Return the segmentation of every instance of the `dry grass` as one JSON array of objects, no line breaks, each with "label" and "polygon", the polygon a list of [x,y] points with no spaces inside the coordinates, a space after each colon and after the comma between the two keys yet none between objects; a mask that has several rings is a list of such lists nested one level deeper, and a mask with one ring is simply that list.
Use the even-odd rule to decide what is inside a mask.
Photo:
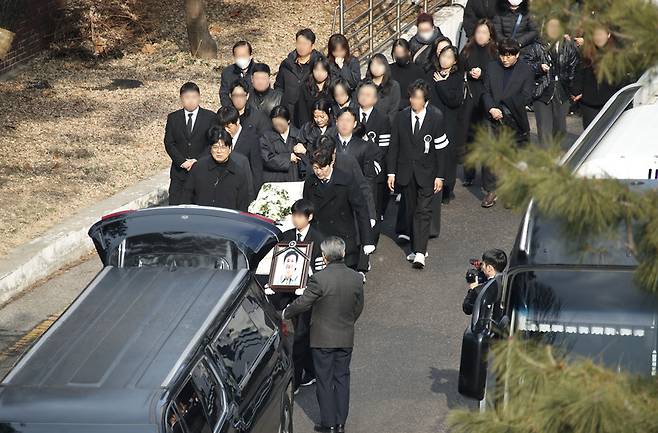
[{"label": "dry grass", "polygon": [[[218,86],[221,67],[231,62],[231,47],[235,40],[244,38],[253,42],[256,59],[269,63],[275,69],[293,45],[294,33],[304,25],[316,30],[320,49],[330,34],[335,0],[318,1],[311,4],[305,0],[207,0],[206,4],[211,30],[219,43],[220,59],[210,62],[197,60],[188,55],[182,0],[149,0],[146,17],[157,31],[146,36],[120,59],[89,61],[70,58],[58,58],[47,53],[9,80],[0,81],[0,235],[0,257],[13,247],[35,237],[81,208],[103,199],[169,166],[170,162],[162,143],[166,114],[178,108],[177,90],[184,81],[193,80],[202,88],[203,107],[216,110],[218,105]],[[135,79],[144,82],[144,87],[125,90],[106,89],[113,79]],[[30,88],[28,83],[39,80],[47,81],[53,88],[41,90]]]}]

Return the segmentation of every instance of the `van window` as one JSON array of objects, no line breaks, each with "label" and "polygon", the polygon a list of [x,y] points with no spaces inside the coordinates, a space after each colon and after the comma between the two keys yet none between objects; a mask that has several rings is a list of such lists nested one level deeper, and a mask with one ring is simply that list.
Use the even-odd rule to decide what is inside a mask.
[{"label": "van window", "polygon": [[175,433],[181,432],[190,433],[211,433],[212,431],[204,414],[201,401],[198,393],[195,389],[191,380],[188,380],[176,397],[174,401],[175,407],[171,407],[167,414],[167,421],[168,431]]},{"label": "van window", "polygon": [[275,331],[274,325],[264,314],[255,297],[248,294],[235,311],[218,337],[212,344],[212,348],[217,355],[221,357],[218,361],[223,364],[238,384],[246,376],[271,336]]},{"label": "van window", "polygon": [[215,426],[220,420],[224,409],[223,404],[221,390],[219,383],[217,379],[205,360],[202,360],[192,372],[192,379],[208,421],[211,426]]}]

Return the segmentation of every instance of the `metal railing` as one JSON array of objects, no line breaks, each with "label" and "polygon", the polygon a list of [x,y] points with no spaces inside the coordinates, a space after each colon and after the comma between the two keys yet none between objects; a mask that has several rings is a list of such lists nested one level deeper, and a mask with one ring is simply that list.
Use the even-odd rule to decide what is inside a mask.
[{"label": "metal railing", "polygon": [[[363,63],[367,62],[370,57],[379,52],[394,40],[400,37],[414,25],[417,14],[423,11],[432,14],[442,7],[453,4],[451,0],[339,0],[334,16],[333,32],[337,30],[346,36],[350,44],[351,51]],[[336,30],[336,18],[338,18],[338,27]]]}]

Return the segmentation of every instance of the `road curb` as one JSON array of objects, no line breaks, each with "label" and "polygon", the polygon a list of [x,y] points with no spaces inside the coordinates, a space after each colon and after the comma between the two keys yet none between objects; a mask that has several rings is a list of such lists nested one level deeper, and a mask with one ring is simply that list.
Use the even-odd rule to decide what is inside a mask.
[{"label": "road curb", "polygon": [[169,170],[167,169],[122,191],[111,197],[81,211],[75,215],[49,230],[41,236],[10,251],[0,264],[0,305],[19,295],[33,284],[54,272],[80,259],[93,250],[93,244],[87,233],[90,226],[104,215],[122,210],[144,208],[163,203],[168,199]]}]

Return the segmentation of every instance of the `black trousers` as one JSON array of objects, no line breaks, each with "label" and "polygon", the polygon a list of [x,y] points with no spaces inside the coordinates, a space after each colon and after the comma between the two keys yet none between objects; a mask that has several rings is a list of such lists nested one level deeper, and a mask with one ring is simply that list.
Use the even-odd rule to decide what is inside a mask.
[{"label": "black trousers", "polygon": [[178,205],[182,204],[184,191],[185,181],[174,177],[170,177],[170,184],[168,192],[169,192],[169,205]]},{"label": "black trousers", "polygon": [[310,310],[301,314],[296,318],[293,348],[294,380],[294,385],[296,389],[300,385],[305,375],[307,380],[315,377],[315,372],[310,344],[310,330],[311,312]]},{"label": "black trousers", "polygon": [[352,348],[312,348],[312,353],[317,380],[316,391],[321,417],[321,425],[329,427],[341,424],[345,426],[349,410],[350,384],[350,365],[352,353]]},{"label": "black trousers", "polygon": [[557,138],[561,138],[565,136],[567,132],[567,127],[566,120],[570,106],[568,99],[562,101],[556,94],[547,104],[541,101],[534,101],[533,106],[536,120],[539,139],[541,144],[546,145],[551,144],[551,141]]},{"label": "black trousers", "polygon": [[[404,188],[403,196],[405,197],[406,217],[406,221],[411,224],[411,230],[412,252],[417,253],[426,253],[431,227],[431,223],[433,216],[433,201],[434,196],[433,187],[426,187],[418,184],[414,175],[408,183]],[[434,204],[438,209],[436,217],[440,218],[440,209],[441,201],[439,197]]]},{"label": "black trousers", "polygon": [[[487,192],[495,192],[496,188],[496,178],[494,173],[490,167],[483,163],[482,172],[482,188]],[[516,145],[519,147],[523,147],[528,144],[529,133],[520,130],[516,130]],[[490,121],[490,133],[497,134],[501,131],[501,123]]]}]

